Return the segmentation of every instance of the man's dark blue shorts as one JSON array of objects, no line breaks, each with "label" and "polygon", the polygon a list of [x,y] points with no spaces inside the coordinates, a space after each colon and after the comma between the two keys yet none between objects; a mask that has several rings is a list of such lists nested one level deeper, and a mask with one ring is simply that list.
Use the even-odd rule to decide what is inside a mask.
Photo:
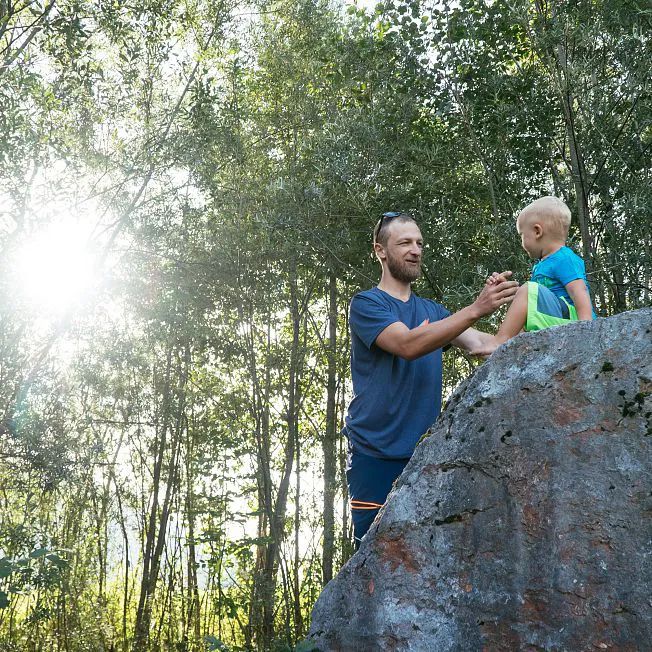
[{"label": "man's dark blue shorts", "polygon": [[360,545],[360,541],[369,528],[378,512],[385,502],[394,482],[402,472],[409,459],[382,459],[369,456],[353,451],[349,444],[346,474],[351,505],[356,549]]}]

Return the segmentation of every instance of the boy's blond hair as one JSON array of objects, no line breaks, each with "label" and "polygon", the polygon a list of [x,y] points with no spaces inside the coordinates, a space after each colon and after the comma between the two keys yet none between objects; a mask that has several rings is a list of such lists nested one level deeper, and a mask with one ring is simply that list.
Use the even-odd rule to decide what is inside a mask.
[{"label": "boy's blond hair", "polygon": [[519,214],[517,219],[538,220],[545,224],[551,234],[565,240],[567,239],[571,221],[571,212],[567,205],[561,200],[553,196],[545,196],[536,200],[524,208]]}]

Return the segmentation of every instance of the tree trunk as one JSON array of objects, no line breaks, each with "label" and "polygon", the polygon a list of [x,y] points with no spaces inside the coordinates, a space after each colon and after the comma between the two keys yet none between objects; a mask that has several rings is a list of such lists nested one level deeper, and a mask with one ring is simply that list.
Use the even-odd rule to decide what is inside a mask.
[{"label": "tree trunk", "polygon": [[119,524],[123,539],[124,561],[124,583],[122,599],[122,650],[126,652],[128,647],[127,626],[129,599],[129,579],[130,569],[129,546],[129,541],[122,502],[121,491],[114,476],[114,482],[119,514]]},{"label": "tree trunk", "polygon": [[[152,603],[157,583],[161,559],[166,538],[172,500],[177,489],[182,436],[184,427],[185,389],[190,362],[190,351],[187,345],[184,352],[183,363],[179,363],[176,417],[174,427],[170,424],[172,409],[171,371],[172,351],[168,351],[167,359],[166,380],[163,401],[163,422],[157,450],[152,493],[152,503],[149,515],[139,601],[134,632],[134,652],[145,651],[148,646],[149,632],[151,619]],[[162,489],[161,482],[163,463],[166,451],[166,432],[171,429],[170,456],[165,482],[165,492],[159,515],[159,493]]]},{"label": "tree trunk", "polygon": [[187,624],[188,638],[192,638],[197,646],[201,643],[201,616],[197,572],[197,562],[195,538],[195,509],[193,501],[194,487],[194,478],[192,474],[192,463],[194,448],[190,428],[187,428],[186,439],[186,453],[185,457],[186,485],[185,507],[188,530],[188,555],[187,560],[188,594]]},{"label": "tree trunk", "polygon": [[284,538],[284,524],[290,480],[294,461],[299,399],[298,385],[299,371],[298,367],[299,353],[300,316],[297,294],[296,262],[291,260],[289,274],[290,296],[290,310],[293,334],[288,382],[287,431],[281,477],[270,524],[271,541],[267,548],[263,573],[264,598],[263,603],[263,649],[269,649],[274,637],[274,606],[280,547]]},{"label": "tree trunk", "polygon": [[298,427],[295,427],[295,487],[294,541],[294,560],[292,576],[293,582],[294,636],[299,640],[303,633],[303,621],[301,611],[300,565],[301,565],[300,548],[301,500],[301,448]]},{"label": "tree trunk", "polygon": [[154,583],[152,576],[152,571],[154,564],[154,554],[157,516],[159,511],[159,493],[161,489],[161,477],[164,457],[166,449],[170,415],[171,387],[172,348],[167,351],[166,359],[165,382],[162,403],[162,421],[159,435],[156,442],[151,504],[145,532],[145,546],[143,554],[142,571],[139,600],[137,609],[134,633],[134,651],[146,650],[148,642],[151,610],[151,597],[153,593]]},{"label": "tree trunk", "polygon": [[[578,222],[582,239],[583,258],[588,272],[592,269],[594,248],[590,228],[590,215],[588,199],[588,187],[582,155],[574,120],[573,99],[568,83],[568,79],[565,77],[561,99],[570,154],[572,179],[575,193]],[[565,62],[565,51],[557,55]]]},{"label": "tree trunk", "polygon": [[259,510],[258,521],[256,555],[252,593],[249,608],[249,624],[245,636],[251,648],[251,641],[256,640],[260,645],[264,638],[264,607],[266,592],[264,584],[266,580],[266,553],[267,547],[263,540],[267,538],[269,524],[273,521],[272,506],[272,488],[270,458],[270,423],[269,412],[271,388],[270,360],[271,336],[271,326],[269,316],[267,321],[264,387],[260,388],[256,359],[256,346],[253,328],[254,315],[249,313],[248,352],[252,390],[251,403],[251,410],[255,423],[255,430],[257,453],[257,481]]},{"label": "tree trunk", "polygon": [[336,382],[337,370],[337,286],[335,274],[332,270],[329,276],[328,295],[328,322],[329,326],[328,341],[328,353],[326,419],[325,435],[322,444],[324,467],[323,521],[324,525],[322,561],[322,581],[324,585],[333,578],[333,563],[335,547],[335,529],[334,506],[336,482],[336,414],[337,386]]}]

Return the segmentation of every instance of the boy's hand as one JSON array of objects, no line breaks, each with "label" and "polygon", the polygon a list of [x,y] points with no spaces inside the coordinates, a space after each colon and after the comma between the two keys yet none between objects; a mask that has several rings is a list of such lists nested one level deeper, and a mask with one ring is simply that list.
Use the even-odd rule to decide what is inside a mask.
[{"label": "boy's hand", "polygon": [[505,271],[501,273],[494,272],[486,279],[486,284],[490,285],[494,285],[501,282],[506,281],[512,275],[512,271]]},{"label": "boy's hand", "polygon": [[501,306],[512,301],[517,291],[519,283],[507,279],[512,275],[512,271],[506,271],[499,274],[495,272],[488,278],[483,289],[473,304],[473,308],[477,311],[478,318],[492,313]]}]

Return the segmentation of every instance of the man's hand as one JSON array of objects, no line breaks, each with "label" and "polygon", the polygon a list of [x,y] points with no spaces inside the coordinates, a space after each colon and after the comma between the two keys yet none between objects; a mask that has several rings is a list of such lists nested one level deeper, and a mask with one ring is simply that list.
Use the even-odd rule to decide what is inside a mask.
[{"label": "man's hand", "polygon": [[478,330],[472,327],[470,327],[451,342],[453,346],[455,346],[465,351],[471,356],[482,357],[486,358],[491,354],[496,347],[496,340],[495,336]]},{"label": "man's hand", "polygon": [[478,318],[492,313],[501,306],[512,301],[517,291],[519,284],[515,281],[507,280],[512,274],[511,270],[500,273],[494,272],[487,280],[480,294],[472,305],[472,308],[477,312]]}]

